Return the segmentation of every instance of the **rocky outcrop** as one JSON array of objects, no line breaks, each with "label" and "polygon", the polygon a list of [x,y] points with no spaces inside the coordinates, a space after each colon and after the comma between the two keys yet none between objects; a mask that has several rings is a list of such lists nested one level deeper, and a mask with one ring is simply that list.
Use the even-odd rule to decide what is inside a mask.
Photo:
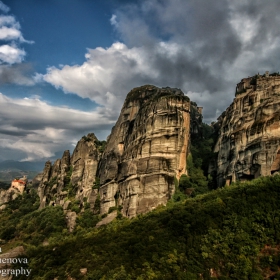
[{"label": "rocky outcrop", "polygon": [[106,213],[111,207],[122,206],[122,215],[132,217],[138,214],[147,212],[161,204],[165,205],[174,192],[174,177],[180,178],[186,171],[186,160],[189,147],[190,131],[190,102],[180,89],[163,88],[147,85],[132,90],[127,96],[117,122],[108,138],[107,145],[99,163],[97,175],[100,179],[101,214]]},{"label": "rocky outcrop", "polygon": [[71,166],[73,166],[73,169],[71,177],[71,184],[77,188],[76,197],[79,201],[87,200],[92,209],[94,207],[94,203],[97,197],[98,193],[98,189],[93,189],[93,185],[95,181],[96,177],[97,168],[101,153],[97,143],[99,142],[93,133],[91,133],[82,138],[78,143],[73,152],[71,159]]},{"label": "rocky outcrop", "polygon": [[14,179],[11,184],[11,187],[10,188],[14,189],[21,194],[23,194],[24,191],[26,187],[28,180],[27,182],[27,177],[25,176],[23,177],[18,179]]},{"label": "rocky outcrop", "polygon": [[71,157],[68,150],[64,153],[63,157],[54,163],[47,162],[44,171],[34,181],[38,185],[38,191],[40,198],[41,208],[47,205],[61,205],[67,216],[69,230],[74,230],[76,214],[72,212],[78,207],[82,208],[85,203],[96,213],[105,214],[110,213],[108,217],[98,224],[107,223],[110,218],[116,216],[116,209],[121,209],[122,214],[127,217],[133,217],[140,213],[146,213],[161,204],[166,204],[171,197],[175,190],[174,178],[179,179],[182,174],[186,174],[186,161],[189,150],[191,134],[199,137],[201,131],[202,109],[188,99],[179,88],[158,88],[149,84],[132,90],[127,96],[117,122],[108,138],[105,150],[103,143],[98,140],[93,133],[83,137],[77,144]]},{"label": "rocky outcrop", "polygon": [[117,216],[117,212],[115,211],[111,213],[110,213],[104,218],[96,224],[96,227],[99,227],[107,224],[114,220]]},{"label": "rocky outcrop", "polygon": [[72,232],[74,230],[76,223],[76,219],[77,215],[76,212],[72,211],[69,211],[69,209],[66,213],[66,219],[67,225],[69,232]]},{"label": "rocky outcrop", "polygon": [[[65,151],[61,159],[56,160],[53,166],[50,161],[46,162],[43,172],[37,176],[34,180],[38,185],[39,181],[38,192],[40,199],[40,209],[48,205],[61,205],[66,212],[68,208],[70,208],[74,201],[79,201],[82,205],[87,201],[93,209],[94,203],[98,193],[97,189],[93,189],[98,162],[101,154],[98,147],[98,142],[99,142],[93,133],[83,137],[77,144],[71,157],[68,150]],[[73,227],[73,222],[71,222],[71,227]]]},{"label": "rocky outcrop", "polygon": [[232,182],[248,180],[262,176],[272,175],[280,170],[280,76],[267,73],[262,76],[258,75],[244,79],[237,85],[235,98],[233,102],[222,115],[218,118],[219,136],[215,148],[217,154],[217,158],[214,164],[210,168],[210,172],[217,169],[217,183],[219,187]]},{"label": "rocky outcrop", "polygon": [[5,209],[6,205],[4,204],[6,203],[17,198],[20,194],[21,196],[26,188],[26,186],[28,181],[26,177],[26,176],[23,177],[19,179],[14,179],[11,183],[11,185],[9,189],[7,190],[0,190],[0,210],[1,210]]}]

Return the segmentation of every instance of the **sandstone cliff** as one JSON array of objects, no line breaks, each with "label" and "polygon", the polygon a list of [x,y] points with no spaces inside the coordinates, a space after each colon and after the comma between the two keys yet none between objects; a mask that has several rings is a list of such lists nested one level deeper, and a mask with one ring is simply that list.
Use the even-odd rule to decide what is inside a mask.
[{"label": "sandstone cliff", "polygon": [[280,127],[279,123],[280,117],[280,76],[266,74],[262,76],[258,75],[244,79],[236,86],[236,95],[234,101],[218,119],[219,135],[215,148],[217,155],[217,161],[210,167],[210,171],[217,169],[217,180],[218,186],[222,186],[238,180],[242,181],[273,174],[279,171],[280,167]]},{"label": "sandstone cliff", "polygon": [[[87,201],[92,209],[97,195],[97,190],[93,188],[98,162],[101,154],[97,145],[98,141],[94,134],[92,133],[82,137],[82,138],[77,144],[71,157],[69,150],[65,151],[61,159],[56,160],[53,166],[50,161],[46,162],[43,172],[33,179],[34,183],[38,185],[38,192],[40,199],[40,209],[48,205],[62,205],[65,211],[70,208],[71,204],[75,201],[81,202],[79,208]],[[70,217],[74,216],[69,214]]]},{"label": "sandstone cliff", "polygon": [[185,96],[181,90],[169,88],[158,88],[154,86],[146,85],[132,90],[127,96],[117,122],[109,136],[106,148],[99,163],[97,175],[100,179],[101,214],[107,213],[110,207],[122,206],[122,215],[132,217],[140,213],[148,212],[160,204],[166,204],[174,192],[174,177],[180,178],[186,171],[186,159],[189,147],[190,131],[190,103],[189,98]]},{"label": "sandstone cliff", "polygon": [[[109,137],[104,152],[101,148],[101,142],[92,134],[83,137],[78,143],[71,157],[69,151],[65,151],[62,159],[58,159],[53,165],[48,161],[45,166],[44,171],[33,180],[34,184],[38,186],[38,193],[40,197],[40,208],[50,205],[61,205],[67,213],[69,229],[73,228],[76,215],[71,209],[74,203],[79,202],[80,209],[84,206],[86,201],[91,209],[102,214],[106,214],[114,209],[119,208],[124,216],[132,217],[138,214],[147,212],[162,204],[166,204],[175,191],[174,178],[179,179],[181,175],[186,173],[186,160],[190,145],[190,136],[200,137],[202,117],[201,113],[202,109],[186,97],[180,89],[168,88],[158,88],[149,84],[132,90],[127,96],[118,120]],[[94,202],[98,199],[98,203]]]}]

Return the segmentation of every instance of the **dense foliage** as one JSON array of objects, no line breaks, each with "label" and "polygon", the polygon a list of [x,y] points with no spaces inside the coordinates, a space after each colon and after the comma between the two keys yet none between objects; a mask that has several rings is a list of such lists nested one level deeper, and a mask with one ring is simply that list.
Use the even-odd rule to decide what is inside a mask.
[{"label": "dense foliage", "polygon": [[196,195],[205,193],[212,189],[216,189],[215,180],[216,179],[208,175],[208,169],[210,161],[216,156],[213,152],[214,144],[216,140],[216,135],[213,127],[207,124],[202,123],[201,128],[201,133],[196,134],[192,135],[191,143],[190,152],[187,159],[187,171],[188,175],[182,175],[178,183],[178,188],[176,182],[175,183],[176,191],[173,200],[178,201],[190,196],[194,197]]},{"label": "dense foliage", "polygon": [[[9,239],[12,233],[14,238],[25,240],[26,256],[29,260],[28,264],[32,271],[32,279],[65,279],[69,276],[79,279],[181,279],[217,279],[279,279],[280,255],[279,249],[280,245],[280,176],[276,175],[272,177],[263,177],[248,183],[238,184],[223,188],[176,203],[171,201],[166,207],[161,206],[146,215],[141,215],[130,220],[120,217],[108,225],[95,229],[88,209],[78,221],[78,225],[73,234],[66,233],[61,207],[48,207],[40,211],[34,210],[37,202],[31,193],[29,197],[29,209],[24,216],[24,205],[18,200],[10,203],[9,208],[2,215],[1,222],[3,226],[3,217],[15,220],[9,225],[16,227],[5,234],[2,225],[1,230],[1,238]],[[43,246],[41,242],[45,237],[49,242],[49,246]],[[87,268],[87,274],[83,276],[80,272],[80,268]],[[26,279],[22,276],[17,279]]]},{"label": "dense foliage", "polygon": [[47,238],[60,234],[66,226],[65,218],[61,207],[47,207],[41,210],[37,210],[39,206],[39,199],[34,189],[33,189],[26,193],[22,196],[18,196],[15,200],[10,201],[7,208],[0,214],[0,238],[7,241],[10,240],[25,242],[35,245],[41,244]]}]

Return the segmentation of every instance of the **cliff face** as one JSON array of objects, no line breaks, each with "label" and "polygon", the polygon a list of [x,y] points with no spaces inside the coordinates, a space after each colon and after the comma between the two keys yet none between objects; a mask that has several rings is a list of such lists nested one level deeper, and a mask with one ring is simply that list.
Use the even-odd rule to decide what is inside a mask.
[{"label": "cliff face", "polygon": [[[147,212],[162,204],[166,204],[171,197],[175,190],[174,178],[179,179],[182,174],[186,173],[186,161],[190,143],[191,134],[199,138],[202,118],[201,109],[195,103],[191,103],[180,89],[166,88],[158,88],[154,86],[146,85],[132,90],[127,96],[117,122],[108,138],[107,145],[102,154],[101,143],[92,133],[83,137],[78,143],[71,157],[69,151],[65,151],[62,159],[58,159],[52,166],[51,162],[46,163],[43,173],[39,174],[33,181],[37,186],[41,204],[40,208],[50,205],[61,205],[67,213],[69,229],[73,228],[76,215],[72,210],[71,204],[79,202],[81,209],[87,200],[91,209],[97,212],[100,208],[100,214],[107,214],[112,206],[116,208],[120,206],[123,216],[132,217],[138,214]],[[94,203],[98,197],[98,204]]]},{"label": "cliff face", "polygon": [[56,160],[53,166],[50,161],[46,162],[43,172],[34,179],[34,183],[38,185],[38,192],[40,199],[40,209],[48,205],[61,205],[66,211],[70,204],[74,199],[78,201],[82,204],[87,201],[93,209],[94,203],[97,196],[97,190],[92,189],[95,178],[98,162],[100,157],[100,153],[96,144],[98,140],[93,133],[91,133],[81,139],[77,144],[71,157],[68,150],[65,151],[61,159]]},{"label": "cliff face", "polygon": [[165,204],[174,192],[174,177],[180,178],[186,171],[186,159],[189,146],[190,130],[190,101],[179,89],[165,88],[159,88],[149,85],[133,89],[127,96],[118,120],[109,137],[106,148],[99,163],[97,175],[100,179],[101,214],[107,213],[110,207],[122,205],[122,215],[132,217],[140,213],[148,212],[160,204]]},{"label": "cliff face", "polygon": [[222,186],[238,180],[242,181],[273,174],[279,171],[280,167],[280,126],[279,122],[280,118],[280,76],[271,76],[267,73],[263,76],[256,76],[244,79],[237,85],[235,98],[233,102],[222,115],[218,118],[219,133],[219,137],[214,150],[217,154],[217,161],[209,170],[217,168],[217,180],[218,186]]}]

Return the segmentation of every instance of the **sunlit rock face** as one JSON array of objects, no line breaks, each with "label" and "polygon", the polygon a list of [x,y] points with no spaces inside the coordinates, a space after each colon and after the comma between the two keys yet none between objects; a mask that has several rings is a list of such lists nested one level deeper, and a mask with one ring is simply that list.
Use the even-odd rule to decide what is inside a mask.
[{"label": "sunlit rock face", "polygon": [[71,177],[71,184],[75,187],[76,191],[76,199],[82,201],[85,199],[89,202],[92,208],[94,207],[94,203],[97,197],[98,193],[97,189],[93,189],[93,185],[95,181],[98,163],[101,154],[98,149],[96,143],[98,140],[94,134],[90,133],[79,141],[76,146],[71,157],[71,165],[73,169]]},{"label": "sunlit rock face", "polygon": [[69,151],[65,151],[63,157],[52,164],[47,162],[44,171],[35,178],[34,184],[38,185],[38,191],[40,198],[40,208],[50,205],[61,205],[69,218],[69,230],[73,230],[75,218],[72,212],[78,204],[81,210],[86,203],[94,212],[99,212],[99,206],[101,214],[107,214],[111,208],[120,206],[123,216],[132,217],[140,213],[146,213],[161,204],[166,204],[171,197],[175,190],[174,178],[179,179],[182,174],[186,174],[186,161],[190,146],[190,136],[201,137],[202,109],[188,99],[179,88],[158,88],[149,84],[132,90],[127,96],[117,122],[108,138],[106,147],[103,153],[104,145],[92,133],[85,136],[78,142],[71,157]]},{"label": "sunlit rock face", "polygon": [[11,185],[9,189],[7,190],[0,189],[0,210],[5,209],[6,205],[2,205],[10,201],[15,199],[20,195],[22,195],[26,188],[28,181],[26,176],[23,177],[18,179],[14,179],[11,183]]},{"label": "sunlit rock face", "polygon": [[262,176],[271,175],[279,171],[280,167],[280,76],[276,75],[272,76],[267,73],[262,76],[258,75],[244,79],[236,86],[236,96],[232,103],[222,115],[218,119],[220,133],[215,148],[217,155],[216,167],[217,171],[217,182],[219,187],[232,182],[248,180]]},{"label": "sunlit rock face", "polygon": [[107,146],[99,163],[97,176],[100,180],[101,213],[107,213],[110,207],[122,205],[122,215],[132,217],[138,214],[147,212],[161,204],[165,205],[174,192],[174,177],[180,178],[186,171],[186,159],[189,147],[190,129],[190,103],[189,98],[185,96],[181,90],[170,88],[158,88],[154,86],[146,85],[132,90],[127,96],[117,122],[108,138]]},{"label": "sunlit rock face", "polygon": [[40,209],[48,205],[61,205],[65,211],[70,204],[70,198],[81,202],[82,205],[86,200],[90,205],[92,209],[94,207],[94,203],[98,194],[97,190],[92,188],[95,178],[98,162],[101,154],[98,149],[96,143],[97,139],[93,133],[91,133],[83,137],[77,144],[71,157],[69,150],[65,151],[61,159],[56,160],[53,166],[50,161],[46,162],[43,172],[36,177],[34,182],[39,183],[38,192],[40,199]]}]

